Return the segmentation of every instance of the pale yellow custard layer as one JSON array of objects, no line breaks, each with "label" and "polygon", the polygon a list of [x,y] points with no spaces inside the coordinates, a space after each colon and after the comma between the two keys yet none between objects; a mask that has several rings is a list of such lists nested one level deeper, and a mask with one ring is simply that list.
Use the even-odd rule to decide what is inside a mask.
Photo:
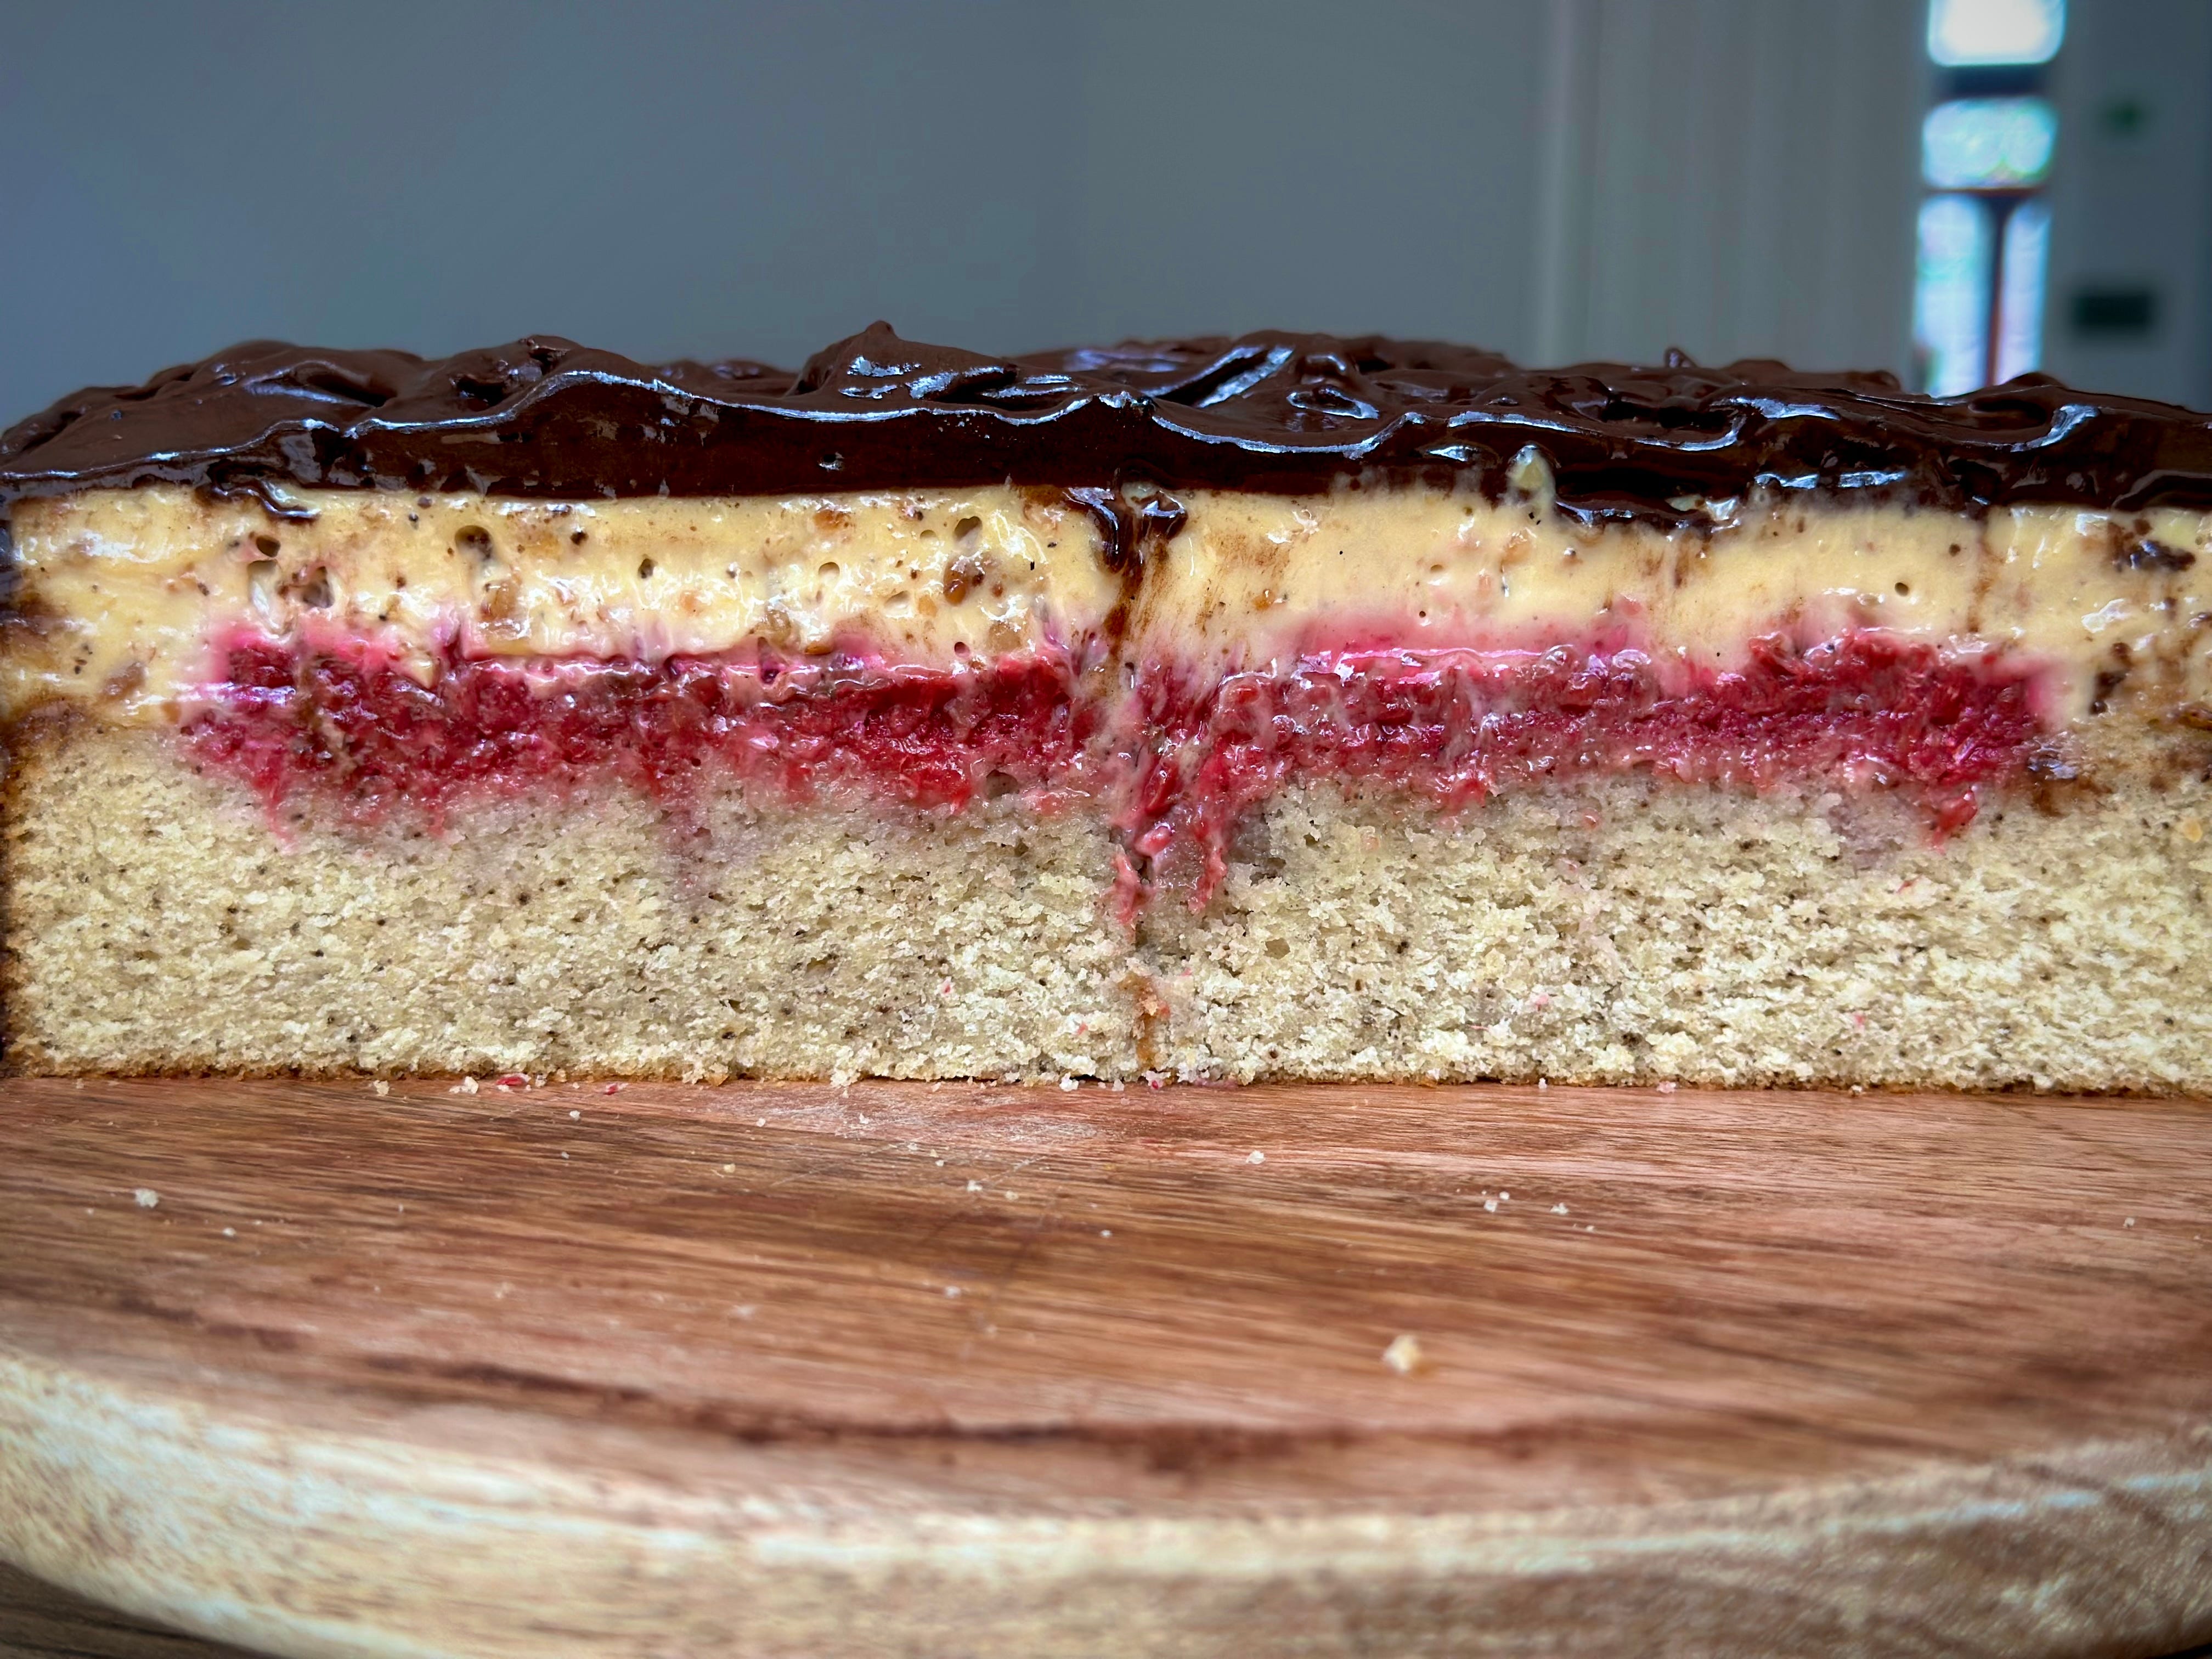
[{"label": "pale yellow custard layer", "polygon": [[216,668],[210,645],[243,623],[282,638],[307,627],[370,635],[422,665],[447,647],[469,655],[664,659],[757,645],[788,656],[823,654],[855,640],[915,663],[951,663],[962,653],[996,655],[1086,637],[1120,592],[1090,515],[1036,493],[1003,489],[775,499],[646,499],[582,504],[358,491],[299,492],[296,520],[278,519],[252,500],[212,501],[187,490],[151,488],[19,502],[12,520],[21,580],[18,605],[38,632],[9,649],[0,669],[0,697],[16,708],[46,696],[106,697],[119,718],[145,718],[204,683]]},{"label": "pale yellow custard layer", "polygon": [[1518,648],[1608,637],[1701,666],[1729,666],[1756,636],[1786,629],[1813,638],[1863,626],[1971,649],[2012,649],[2044,667],[2053,720],[2081,720],[2097,706],[2166,719],[2212,696],[2212,515],[2014,506],[1975,519],[1935,510],[1750,502],[1715,530],[1583,526],[1553,507],[1537,477],[1528,495],[1500,503],[1465,490],[1362,488],[1306,498],[1203,490],[1180,495],[1181,529],[1144,547],[1140,570],[1114,569],[1095,518],[1054,491],[1013,488],[568,503],[361,491],[292,491],[284,518],[249,500],[216,501],[179,488],[91,491],[15,505],[18,618],[0,662],[0,704],[13,714],[53,698],[97,703],[111,720],[166,720],[218,671],[214,647],[244,627],[281,638],[329,630],[371,637],[431,675],[439,654],[643,659],[753,649],[793,658],[850,649],[931,668],[1031,650],[1180,666],[1200,675],[1350,646]]}]

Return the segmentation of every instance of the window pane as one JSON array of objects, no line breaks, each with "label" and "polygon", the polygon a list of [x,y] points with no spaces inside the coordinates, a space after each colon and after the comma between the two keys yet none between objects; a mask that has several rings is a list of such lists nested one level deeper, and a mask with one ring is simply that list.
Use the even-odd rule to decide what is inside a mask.
[{"label": "window pane", "polygon": [[1960,99],[1943,103],[1929,112],[1923,125],[1923,173],[1927,184],[1942,189],[2033,187],[2046,179],[2055,145],[2057,118],[2051,104],[2037,97]]},{"label": "window pane", "polygon": [[1971,197],[1948,195],[1929,198],[1920,210],[1915,306],[1915,334],[1926,389],[1941,396],[1972,390],[1984,385],[1988,340],[1988,301],[1993,241],[1986,204]]},{"label": "window pane", "polygon": [[2050,222],[2049,209],[2041,200],[2022,203],[2008,218],[2004,235],[1996,375],[1999,381],[2036,370],[2040,365]]},{"label": "window pane", "polygon": [[1952,67],[1999,64],[2033,64],[2050,61],[2063,40],[2065,0],[1930,0],[1928,46],[1929,56],[1936,64]]}]

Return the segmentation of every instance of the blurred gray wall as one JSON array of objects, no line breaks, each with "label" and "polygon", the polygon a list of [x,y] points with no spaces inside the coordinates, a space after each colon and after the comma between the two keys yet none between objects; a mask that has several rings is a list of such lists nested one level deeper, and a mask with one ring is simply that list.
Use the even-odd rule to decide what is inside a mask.
[{"label": "blurred gray wall", "polygon": [[1909,349],[1920,124],[1925,97],[1923,0],[1549,0],[1552,91],[1544,138],[1551,155],[1541,198],[1549,231],[1534,354],[1553,362],[1588,356],[1646,361],[1671,343],[1708,362],[1772,355],[1808,368],[1905,368]]},{"label": "blurred gray wall", "polygon": [[[2122,390],[2212,410],[2212,4],[2206,0],[2072,0],[2066,42],[2054,66],[2053,94],[2060,113],[2060,141],[2051,187],[2053,228],[2045,367],[2073,384]],[[2141,295],[2148,313],[2140,329],[2100,328],[2081,306],[2087,297]]]},{"label": "blurred gray wall", "polygon": [[1001,351],[1107,337],[1276,325],[1457,337],[1534,357],[1779,355],[1816,367],[1906,363],[1921,0],[875,0],[576,4],[408,0],[343,6],[248,0],[0,0],[0,147],[9,185],[0,301],[0,421],[87,382],[120,381],[252,335],[440,351],[551,331],[644,356],[739,353],[789,362],[881,315],[910,335]]}]

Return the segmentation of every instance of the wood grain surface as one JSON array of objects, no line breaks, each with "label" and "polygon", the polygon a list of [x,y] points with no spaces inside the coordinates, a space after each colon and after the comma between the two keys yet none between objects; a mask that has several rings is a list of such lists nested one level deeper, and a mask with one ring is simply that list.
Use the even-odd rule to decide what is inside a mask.
[{"label": "wood grain surface", "polygon": [[249,1650],[173,1632],[59,1589],[0,1563],[0,1659],[253,1659]]},{"label": "wood grain surface", "polygon": [[245,1646],[296,1655],[1992,1654],[2145,1658],[2212,1639],[2212,1107],[2202,1103],[1492,1089],[1024,1090],[916,1086],[545,1087],[21,1080],[0,1085],[0,1557],[100,1601]]}]

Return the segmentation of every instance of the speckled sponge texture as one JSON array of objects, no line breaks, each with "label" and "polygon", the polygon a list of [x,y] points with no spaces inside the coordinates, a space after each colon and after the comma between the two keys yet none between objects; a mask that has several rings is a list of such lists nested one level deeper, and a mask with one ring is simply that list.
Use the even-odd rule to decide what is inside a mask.
[{"label": "speckled sponge texture", "polygon": [[2052,811],[2004,802],[1939,847],[1914,813],[1887,801],[1792,789],[1754,793],[1612,780],[1505,798],[1452,817],[1319,787],[1286,792],[1243,827],[1222,887],[1200,914],[1164,894],[1126,928],[1110,920],[1109,833],[1079,812],[1038,818],[1011,799],[962,813],[750,806],[732,790],[673,832],[658,806],[618,788],[582,802],[504,801],[446,830],[338,831],[304,819],[273,833],[258,802],[187,768],[158,734],[86,727],[25,756],[7,816],[9,1039],[13,1064],[36,1070],[853,1078],[1480,1079],[2173,1091],[2212,1087],[2211,803],[2202,783],[2120,784]]}]

